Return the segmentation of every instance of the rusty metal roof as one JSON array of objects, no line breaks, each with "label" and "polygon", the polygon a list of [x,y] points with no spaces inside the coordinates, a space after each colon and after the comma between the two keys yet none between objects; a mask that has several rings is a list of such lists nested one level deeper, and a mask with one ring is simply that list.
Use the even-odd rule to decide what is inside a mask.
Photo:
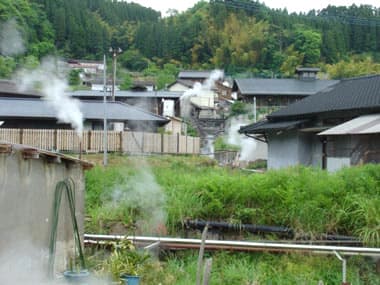
[{"label": "rusty metal roof", "polygon": [[336,135],[369,134],[380,133],[380,114],[373,114],[371,115],[366,115],[357,117],[342,124],[336,126],[320,133],[317,135]]},{"label": "rusty metal roof", "polygon": [[9,154],[15,152],[21,152],[23,157],[26,159],[43,159],[51,163],[57,163],[66,162],[76,164],[80,164],[84,170],[90,169],[95,165],[88,161],[76,158],[71,156],[65,155],[61,153],[44,150],[34,147],[26,145],[17,144],[11,143],[4,141],[0,141],[0,154]]}]

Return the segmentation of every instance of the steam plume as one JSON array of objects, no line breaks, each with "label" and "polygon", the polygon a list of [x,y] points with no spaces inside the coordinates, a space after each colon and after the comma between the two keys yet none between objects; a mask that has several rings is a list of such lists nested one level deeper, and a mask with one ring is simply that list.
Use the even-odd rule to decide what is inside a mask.
[{"label": "steam plume", "polygon": [[229,122],[229,127],[227,133],[228,137],[227,140],[229,144],[238,145],[241,147],[240,158],[240,160],[243,160],[250,161],[255,159],[254,154],[257,144],[255,140],[251,138],[245,137],[242,135],[238,133],[238,131],[241,126],[249,124],[250,122],[248,119],[243,116],[238,116],[240,117],[233,117]]},{"label": "steam plume", "polygon": [[14,19],[11,19],[4,23],[5,24],[0,25],[1,29],[0,36],[0,53],[6,56],[10,56],[19,54],[24,53],[25,50],[24,43],[22,36],[18,28],[17,23]]},{"label": "steam plume", "polygon": [[68,123],[74,128],[79,136],[81,136],[83,129],[83,115],[80,109],[80,102],[77,100],[72,98],[64,92],[68,86],[65,76],[65,72],[57,69],[57,59],[51,58],[45,58],[39,67],[31,71],[27,71],[25,70],[21,71],[17,74],[17,78],[20,83],[20,87],[22,90],[40,87],[45,100],[55,111],[59,122]]},{"label": "steam plume", "polygon": [[198,82],[195,83],[192,88],[184,92],[180,99],[181,103],[181,116],[184,117],[189,117],[191,108],[190,103],[191,97],[201,96],[204,95],[209,92],[214,88],[215,81],[219,79],[223,78],[224,74],[223,71],[219,70],[213,70],[211,73],[209,78],[202,84]]},{"label": "steam plume", "polygon": [[119,185],[113,190],[112,203],[114,207],[123,206],[135,209],[138,213],[138,219],[136,222],[140,230],[141,230],[146,234],[161,234],[166,222],[166,212],[164,208],[166,198],[163,191],[157,182],[149,167],[143,159],[140,166],[139,164],[140,169],[138,173],[124,184],[123,185]]}]

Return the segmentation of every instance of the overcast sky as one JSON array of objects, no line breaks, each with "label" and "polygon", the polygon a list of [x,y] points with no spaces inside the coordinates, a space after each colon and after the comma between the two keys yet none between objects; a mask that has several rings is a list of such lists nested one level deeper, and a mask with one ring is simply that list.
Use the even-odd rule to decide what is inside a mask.
[{"label": "overcast sky", "polygon": [[[376,7],[380,7],[380,0],[313,0],[315,1],[309,0],[260,0],[261,4],[263,2],[271,8],[287,8],[288,12],[305,12],[309,11],[313,9],[318,10],[327,7],[329,4],[337,6],[349,6],[352,4],[360,5],[361,4],[368,4]],[[168,9],[175,9],[181,12],[191,7],[200,0],[137,0],[129,1],[126,2],[133,2],[138,3],[146,7],[150,7],[158,11],[161,11],[161,14],[164,15]]]}]

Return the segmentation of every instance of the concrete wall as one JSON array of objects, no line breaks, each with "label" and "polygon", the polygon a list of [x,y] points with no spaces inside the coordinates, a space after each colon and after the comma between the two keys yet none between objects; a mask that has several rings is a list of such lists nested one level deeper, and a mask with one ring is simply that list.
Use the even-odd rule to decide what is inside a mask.
[{"label": "concrete wall", "polygon": [[291,166],[299,164],[299,158],[298,147],[299,141],[296,132],[285,132],[283,133],[276,133],[268,134],[268,168],[275,169]]},{"label": "concrete wall", "polygon": [[[12,257],[26,259],[29,251],[37,253],[23,270],[35,270],[35,267],[47,268],[49,241],[51,230],[53,201],[55,189],[57,182],[69,177],[74,180],[76,188],[75,196],[76,200],[76,214],[81,235],[83,234],[84,206],[84,174],[81,164],[63,159],[59,162],[49,162],[41,155],[36,159],[24,159],[20,149],[13,149],[12,153],[0,153],[0,256],[6,251],[12,249]],[[73,228],[65,195],[63,196],[59,221],[57,240],[56,270],[60,272],[68,268],[69,259],[73,252]]]},{"label": "concrete wall", "polygon": [[268,168],[277,169],[290,166],[301,165],[320,167],[322,166],[322,145],[318,137],[312,133],[301,133],[295,130],[291,131],[273,133],[268,135]]}]

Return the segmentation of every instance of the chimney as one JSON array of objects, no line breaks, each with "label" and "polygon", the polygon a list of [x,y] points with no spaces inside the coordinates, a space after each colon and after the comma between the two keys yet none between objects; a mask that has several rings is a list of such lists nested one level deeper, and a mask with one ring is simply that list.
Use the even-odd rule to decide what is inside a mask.
[{"label": "chimney", "polygon": [[317,74],[320,70],[320,68],[304,67],[299,67],[301,68],[296,68],[296,73],[299,80],[308,81],[313,81],[317,79]]}]

